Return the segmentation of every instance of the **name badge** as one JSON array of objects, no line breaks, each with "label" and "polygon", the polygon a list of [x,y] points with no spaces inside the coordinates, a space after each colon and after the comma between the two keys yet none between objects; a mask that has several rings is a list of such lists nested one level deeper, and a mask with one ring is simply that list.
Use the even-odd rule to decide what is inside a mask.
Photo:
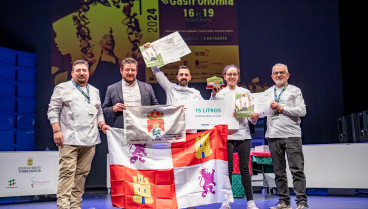
[{"label": "name badge", "polygon": [[91,116],[92,115],[94,114],[94,109],[91,107],[88,112]]}]

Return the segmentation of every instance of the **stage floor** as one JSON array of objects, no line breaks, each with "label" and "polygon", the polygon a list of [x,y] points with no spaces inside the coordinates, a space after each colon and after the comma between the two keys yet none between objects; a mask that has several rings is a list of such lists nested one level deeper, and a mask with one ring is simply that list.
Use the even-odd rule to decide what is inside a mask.
[{"label": "stage floor", "polygon": [[[316,195],[308,195],[309,200],[308,203],[311,209],[368,209],[368,196],[338,196]],[[28,209],[56,209],[55,195],[46,197],[44,196],[30,197],[32,196],[24,197],[19,197],[5,198],[0,199],[0,208],[5,209],[13,209],[17,208]],[[110,195],[104,190],[87,190],[83,198],[82,209],[115,209],[111,204]],[[254,193],[255,202],[259,209],[267,209],[277,203],[278,199],[276,195],[263,195],[260,193]],[[243,198],[235,198],[235,202],[231,204],[231,209],[242,209],[246,208],[246,200]],[[220,208],[221,204],[214,204],[202,206],[197,206],[197,209],[215,209]],[[291,195],[292,207],[296,209],[295,196]],[[10,203],[5,204],[5,200]],[[39,199],[36,201],[33,199]]]}]

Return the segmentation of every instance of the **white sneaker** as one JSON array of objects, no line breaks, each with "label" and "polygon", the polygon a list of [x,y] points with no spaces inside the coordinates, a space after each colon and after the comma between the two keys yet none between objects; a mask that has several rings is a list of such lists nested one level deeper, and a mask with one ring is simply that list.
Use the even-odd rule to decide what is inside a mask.
[{"label": "white sneaker", "polygon": [[255,200],[252,200],[248,201],[247,205],[247,209],[259,209],[256,205],[254,201]]},{"label": "white sneaker", "polygon": [[222,204],[221,208],[219,209],[231,209],[230,206],[229,202],[225,200]]}]

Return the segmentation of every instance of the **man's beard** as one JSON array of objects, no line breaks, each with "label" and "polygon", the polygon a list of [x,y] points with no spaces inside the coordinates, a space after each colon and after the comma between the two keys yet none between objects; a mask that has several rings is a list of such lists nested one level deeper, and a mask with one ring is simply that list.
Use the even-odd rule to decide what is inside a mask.
[{"label": "man's beard", "polygon": [[282,85],[286,83],[286,81],[282,80],[279,80],[275,81],[275,84],[278,85]]},{"label": "man's beard", "polygon": [[179,82],[180,86],[187,86],[188,85],[188,81],[185,79],[183,79]]},{"label": "man's beard", "polygon": [[87,82],[87,78],[85,77],[78,77],[77,81],[79,85],[80,84],[86,84]]}]

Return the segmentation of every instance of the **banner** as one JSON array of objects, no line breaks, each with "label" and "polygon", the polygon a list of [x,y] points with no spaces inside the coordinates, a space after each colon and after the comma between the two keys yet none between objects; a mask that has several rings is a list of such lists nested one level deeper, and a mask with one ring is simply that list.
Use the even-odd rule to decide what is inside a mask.
[{"label": "banner", "polygon": [[227,135],[227,125],[220,125],[206,131],[188,135],[185,142],[169,143],[137,144],[129,144],[124,140],[124,129],[113,128],[107,132],[108,145],[109,149],[111,182],[111,200],[114,207],[127,208],[184,208],[223,202],[226,196],[227,201],[233,202],[233,196],[228,175],[227,149],[226,145]]},{"label": "banner", "polygon": [[188,130],[192,129],[201,130],[212,129],[216,125],[224,124],[228,125],[228,129],[235,130],[239,129],[239,121],[233,116],[234,108],[233,103],[223,100],[199,100],[195,102],[191,101],[179,101],[181,105],[182,103],[186,109],[185,113],[186,121],[188,121],[186,124],[186,129]]},{"label": "banner", "polygon": [[186,134],[185,127],[185,118],[184,107],[181,105],[173,106],[175,105],[158,105],[154,106],[129,106],[123,111],[124,115],[124,123],[125,135],[124,137],[127,142],[133,144],[140,143],[146,143],[179,142],[185,141]]},{"label": "banner", "polygon": [[157,0],[123,0],[119,1],[115,0],[91,0],[87,1],[80,1],[72,11],[65,11],[61,9],[59,4],[53,2],[52,21],[52,39],[51,81],[56,85],[71,78],[70,72],[72,63],[79,58],[88,61],[90,68],[90,77],[89,82],[104,94],[107,86],[122,79],[119,68],[122,60],[127,57],[131,57],[137,60],[139,69],[137,76],[138,80],[145,81],[145,63],[138,47],[147,42],[151,42],[159,38],[158,21],[159,23],[159,6]]},{"label": "banner", "polygon": [[[238,0],[195,0],[185,1],[171,0],[159,0],[159,33],[161,38],[176,31],[179,32],[190,49],[191,53],[181,58],[180,62],[173,63],[163,66],[161,70],[165,73],[171,82],[176,82],[176,71],[180,65],[186,65],[190,67],[192,78],[191,83],[205,83],[207,78],[215,76],[219,77],[223,77],[222,73],[223,69],[226,65],[233,64],[239,66],[239,51],[237,11]],[[151,71],[146,71],[146,82],[157,82]]]},{"label": "banner", "polygon": [[22,196],[35,195],[56,194],[57,190],[59,163],[58,165],[59,157],[59,151],[32,151],[22,152],[16,151],[18,152],[0,152],[0,165],[3,169],[0,173],[0,197]]},{"label": "banner", "polygon": [[190,66],[192,74],[192,82],[206,83],[206,78],[214,76],[222,77],[223,67],[229,64],[239,65],[237,6],[237,0],[206,1],[200,0],[183,1],[175,0],[88,0],[65,7],[56,2],[52,2],[51,49],[51,76],[50,81],[55,85],[71,78],[71,64],[77,59],[86,59],[90,66],[90,83],[104,93],[106,86],[121,79],[119,64],[126,57],[132,57],[138,61],[138,80],[153,83],[157,82],[151,71],[146,69],[144,61],[144,55],[140,52],[139,47],[148,42],[153,42],[158,39],[178,31],[192,52],[184,57],[180,61],[164,66],[163,69],[170,81],[176,82],[175,73],[180,65]]}]

